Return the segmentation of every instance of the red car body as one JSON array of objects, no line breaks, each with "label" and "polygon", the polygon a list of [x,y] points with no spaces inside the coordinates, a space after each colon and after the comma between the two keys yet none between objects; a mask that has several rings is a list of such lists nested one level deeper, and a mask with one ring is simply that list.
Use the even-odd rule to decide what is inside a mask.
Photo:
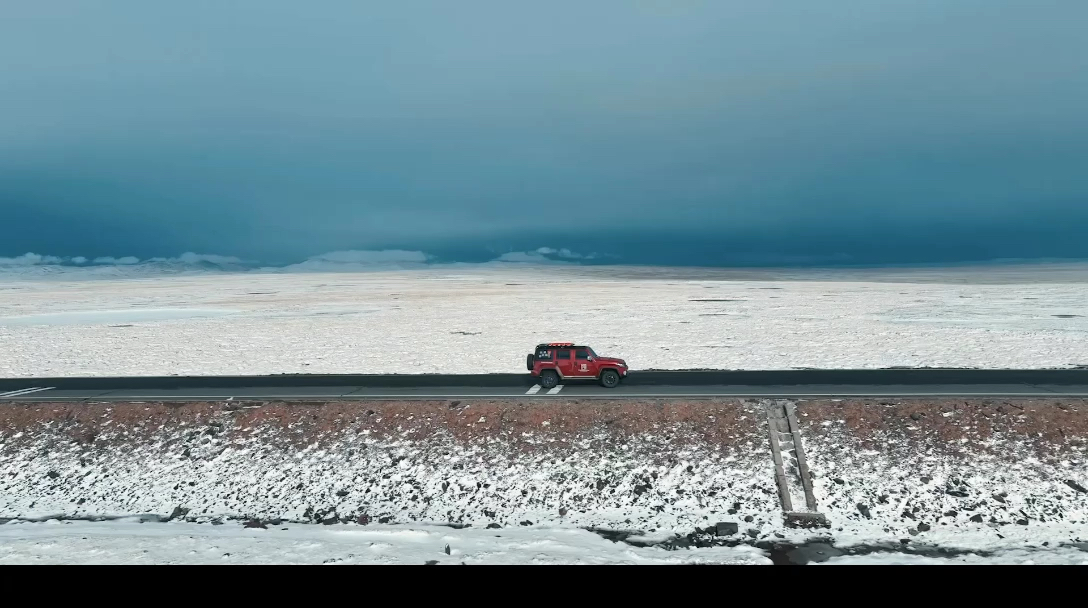
[{"label": "red car body", "polygon": [[579,380],[595,380],[608,388],[614,388],[628,374],[629,368],[623,359],[598,356],[591,347],[570,343],[548,343],[537,345],[534,353],[527,355],[527,368],[545,389],[553,387],[560,381]]}]

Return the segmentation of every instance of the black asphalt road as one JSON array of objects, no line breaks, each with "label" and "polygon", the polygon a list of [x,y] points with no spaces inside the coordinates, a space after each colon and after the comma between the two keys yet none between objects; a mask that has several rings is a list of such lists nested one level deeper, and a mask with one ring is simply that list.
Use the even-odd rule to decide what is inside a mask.
[{"label": "black asphalt road", "polygon": [[618,388],[606,389],[592,382],[572,381],[550,390],[541,389],[527,373],[475,375],[300,375],[251,376],[0,379],[0,402],[58,401],[316,400],[467,399],[519,398],[538,399],[562,397],[595,398],[824,397],[1088,397],[1088,369],[1030,370],[887,369],[875,370],[694,371],[634,371]]}]

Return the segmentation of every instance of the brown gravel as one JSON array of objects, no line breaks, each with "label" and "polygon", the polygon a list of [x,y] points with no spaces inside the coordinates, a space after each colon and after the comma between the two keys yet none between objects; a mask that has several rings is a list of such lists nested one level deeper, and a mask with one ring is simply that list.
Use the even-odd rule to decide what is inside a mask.
[{"label": "brown gravel", "polygon": [[13,404],[0,408],[0,438],[24,432],[26,440],[45,427],[79,443],[90,443],[107,434],[111,441],[131,441],[146,438],[160,429],[202,427],[217,424],[238,431],[257,429],[277,429],[285,432],[276,434],[298,445],[308,444],[323,437],[368,431],[371,437],[425,441],[439,432],[466,444],[497,438],[527,446],[546,441],[564,442],[597,434],[610,442],[654,432],[677,442],[707,442],[725,447],[763,439],[761,411],[756,403],[734,400],[686,402],[669,400],[589,402],[550,400],[545,403],[471,400],[467,401],[292,402],[94,403],[39,403]]},{"label": "brown gravel", "polygon": [[[114,441],[140,441],[163,428],[228,427],[238,432],[269,428],[289,431],[278,435],[299,446],[327,436],[367,431],[374,437],[425,441],[438,432],[465,443],[497,438],[527,446],[546,441],[564,442],[595,435],[610,441],[657,433],[676,443],[706,442],[727,447],[765,441],[765,419],[757,401],[734,399],[689,401],[664,399],[648,400],[585,401],[552,399],[537,402],[489,400],[454,401],[208,402],[176,403],[147,402],[77,403],[72,402],[7,404],[0,408],[0,440],[22,432],[27,439],[46,428],[79,443],[91,443],[105,433]],[[981,400],[923,399],[799,400],[798,413],[806,441],[814,441],[829,433],[847,433],[863,446],[875,447],[890,434],[936,446],[952,445],[965,437],[973,445],[998,436],[1025,440],[1046,453],[1060,446],[1081,446],[1088,437],[1088,400],[1058,399],[995,399]]]},{"label": "brown gravel", "polygon": [[1088,437],[1088,399],[989,399],[981,400],[925,399],[877,400],[848,399],[836,402],[824,400],[800,402],[798,406],[799,419],[806,441],[815,441],[831,433],[846,433],[864,448],[876,449],[884,437],[895,436],[923,444],[932,450],[959,445],[964,439],[976,449],[988,450],[986,442],[995,439],[1008,439],[1032,447],[1042,454],[1086,445]]}]

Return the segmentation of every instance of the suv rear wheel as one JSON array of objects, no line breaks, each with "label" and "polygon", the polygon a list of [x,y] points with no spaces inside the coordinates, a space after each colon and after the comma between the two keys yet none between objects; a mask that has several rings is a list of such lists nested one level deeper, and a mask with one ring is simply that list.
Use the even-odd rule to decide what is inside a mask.
[{"label": "suv rear wheel", "polygon": [[619,384],[620,378],[618,373],[614,370],[609,369],[602,372],[600,379],[601,385],[607,388],[614,388]]},{"label": "suv rear wheel", "polygon": [[539,377],[540,384],[542,388],[549,389],[553,388],[558,384],[559,380],[558,374],[552,370],[543,370]]}]

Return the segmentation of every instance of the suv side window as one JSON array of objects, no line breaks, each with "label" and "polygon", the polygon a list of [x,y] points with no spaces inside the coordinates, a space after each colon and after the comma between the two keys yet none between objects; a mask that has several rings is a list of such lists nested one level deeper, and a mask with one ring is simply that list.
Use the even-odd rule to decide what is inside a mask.
[{"label": "suv side window", "polygon": [[589,358],[589,352],[585,349],[577,349],[575,353],[575,358],[579,360],[585,360]]},{"label": "suv side window", "polygon": [[552,351],[546,349],[542,349],[538,351],[536,358],[540,360],[552,360]]},{"label": "suv side window", "polygon": [[570,351],[566,349],[560,349],[555,351],[557,359],[564,359],[568,360],[571,359]]}]

